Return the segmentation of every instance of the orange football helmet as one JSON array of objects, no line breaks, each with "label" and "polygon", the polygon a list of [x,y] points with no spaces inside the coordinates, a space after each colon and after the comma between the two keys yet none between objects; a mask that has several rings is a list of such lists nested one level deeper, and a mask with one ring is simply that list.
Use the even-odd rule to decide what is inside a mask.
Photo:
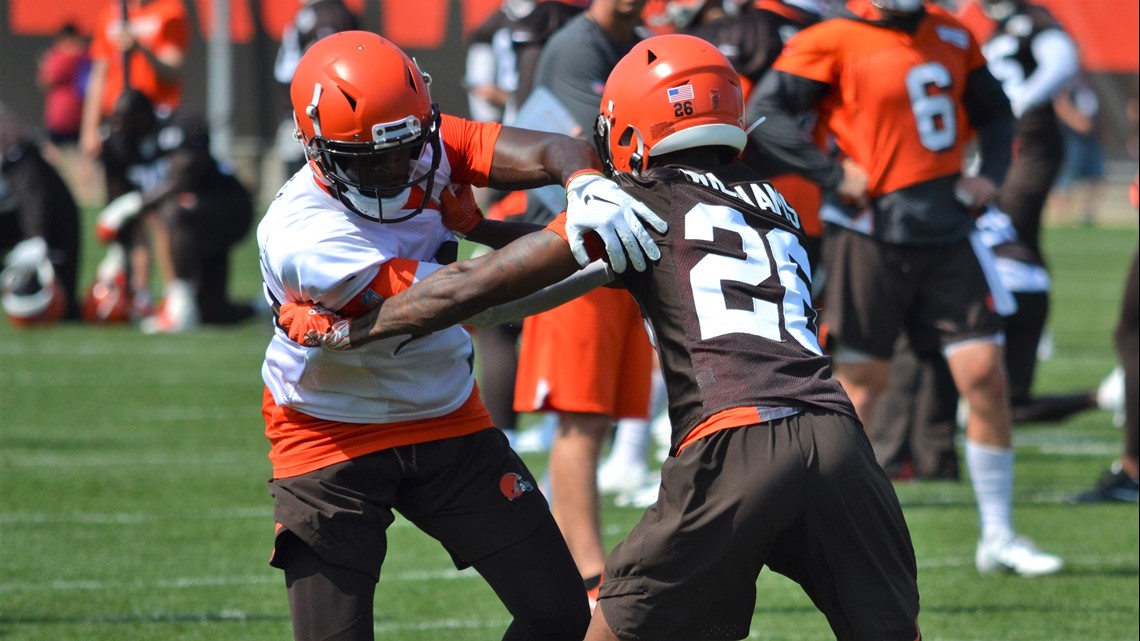
[{"label": "orange football helmet", "polygon": [[[318,40],[303,54],[294,73],[290,90],[297,136],[317,175],[349,209],[371,220],[384,223],[399,222],[418,214],[429,200],[440,159],[439,136],[440,114],[429,93],[430,77],[398,47],[375,33],[345,30]],[[426,181],[425,195],[414,212],[398,215],[407,208],[411,188]],[[424,159],[427,146],[432,147],[429,161]]]},{"label": "orange football helmet", "polygon": [[132,296],[128,285],[126,253],[122,245],[116,242],[109,245],[106,254],[97,266],[95,279],[85,295],[81,310],[81,316],[86,322],[94,324],[112,324],[129,322],[132,317]]},{"label": "orange football helmet", "polygon": [[727,59],[713,44],[694,36],[670,34],[653,37],[640,42],[615,66],[606,83],[596,124],[595,144],[608,172],[642,172],[648,167],[648,158],[695,147],[726,146],[740,153],[748,140],[744,128],[744,107],[740,79]]}]

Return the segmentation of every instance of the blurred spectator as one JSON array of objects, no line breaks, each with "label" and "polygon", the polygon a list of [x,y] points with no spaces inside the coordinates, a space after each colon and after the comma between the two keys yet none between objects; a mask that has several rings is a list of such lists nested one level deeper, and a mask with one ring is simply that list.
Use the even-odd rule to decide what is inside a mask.
[{"label": "blurred spectator", "polygon": [[[127,16],[122,15],[123,2],[106,1],[106,6],[95,23],[90,51],[92,63],[87,89],[80,135],[80,149],[91,158],[101,158],[105,168],[121,160],[101,154],[107,131],[102,125],[111,114],[125,88],[138,89],[163,114],[168,113],[181,103],[183,82],[183,66],[190,42],[190,29],[186,9],[182,0],[126,0]],[[130,190],[125,185],[112,183],[109,175],[106,184],[108,201]]]},{"label": "blurred spectator", "polygon": [[1080,213],[1079,219],[1085,225],[1094,225],[1101,198],[1104,175],[1104,156],[1099,137],[1098,117],[1100,108],[1098,96],[1088,82],[1087,77],[1080,75],[1054,101],[1054,108],[1060,122],[1064,143],[1064,158],[1054,186],[1054,205],[1064,214],[1071,214],[1076,198]]},{"label": "blurred spectator", "polygon": [[81,203],[95,201],[95,181],[91,171],[92,165],[77,156],[83,109],[83,103],[91,65],[85,40],[70,22],[62,28],[53,42],[40,59],[37,71],[37,83],[44,92],[43,124],[47,140],[41,149],[44,157],[56,167]]},{"label": "blurred spectator", "polygon": [[78,143],[83,109],[83,98],[90,69],[90,60],[87,54],[87,46],[74,25],[69,23],[63,27],[50,47],[39,61],[37,81],[45,93],[43,121],[48,140],[55,145],[74,145]]},{"label": "blurred spectator", "polygon": [[511,23],[519,17],[533,10],[535,3],[531,0],[505,0],[500,8],[492,14],[469,35],[466,47],[465,75],[462,81],[468,95],[468,108],[471,119],[484,122],[502,122],[507,105],[517,85],[517,65],[511,42]]},{"label": "blurred spectator", "polygon": [[0,252],[12,251],[7,257],[4,281],[4,306],[12,320],[23,319],[30,323],[79,318],[75,295],[80,243],[78,208],[66,184],[50,163],[46,161],[30,135],[31,129],[21,122],[4,104],[0,102]]},{"label": "blurred spectator", "polygon": [[274,151],[278,159],[286,164],[286,172],[290,175],[305,165],[303,148],[297,144],[294,135],[295,128],[289,96],[289,88],[294,71],[303,53],[316,41],[335,32],[360,29],[357,16],[350,11],[342,0],[299,0],[300,6],[291,23],[287,24],[283,32],[274,65],[274,78],[281,88],[280,92],[284,114],[276,135]]},{"label": "blurred spectator", "polygon": [[[163,281],[164,299],[157,312],[141,320],[141,328],[148,333],[182,332],[202,324],[227,324],[239,322],[253,315],[252,305],[231,303],[226,294],[229,272],[229,252],[247,234],[253,219],[252,197],[236,178],[210,154],[208,126],[203,117],[181,107],[164,120],[145,118],[153,109],[142,92],[128,91],[122,95],[111,121],[113,133],[106,145],[118,157],[128,159],[127,170],[133,189],[110,203],[100,214],[96,230],[102,240],[127,244],[136,252],[148,254],[151,250]],[[150,255],[143,260],[132,259],[130,283],[134,296],[149,292]],[[136,303],[136,314],[145,313],[145,305]]]}]

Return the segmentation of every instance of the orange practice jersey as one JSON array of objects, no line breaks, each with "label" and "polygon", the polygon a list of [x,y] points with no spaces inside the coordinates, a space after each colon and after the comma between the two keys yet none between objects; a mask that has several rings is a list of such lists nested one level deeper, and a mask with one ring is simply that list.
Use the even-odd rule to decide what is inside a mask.
[{"label": "orange practice jersey", "polygon": [[[190,28],[185,7],[181,0],[157,0],[144,6],[131,3],[128,12],[131,28],[141,46],[161,57],[167,50],[176,49],[184,53],[188,50],[190,41]],[[91,59],[107,62],[107,71],[102,97],[101,114],[109,116],[124,87],[123,55],[114,44],[114,38],[122,28],[122,16],[119,2],[108,2],[108,6],[102,13],[96,23],[90,48]],[[156,107],[174,108],[180,104],[182,95],[182,81],[163,82],[142,52],[135,51],[130,55],[130,85],[151,99]]]},{"label": "orange practice jersey", "polygon": [[[946,11],[927,4],[927,16],[912,34],[847,18],[827,20],[792,37],[774,66],[777,70],[827,84],[834,88],[819,105],[819,125],[832,134],[841,150],[869,172],[868,194],[875,197],[921,182],[958,173],[963,165],[963,149],[971,134],[962,101],[968,75],[987,63],[973,36]],[[878,11],[865,0],[855,0],[847,5],[855,14],[874,20]]]}]

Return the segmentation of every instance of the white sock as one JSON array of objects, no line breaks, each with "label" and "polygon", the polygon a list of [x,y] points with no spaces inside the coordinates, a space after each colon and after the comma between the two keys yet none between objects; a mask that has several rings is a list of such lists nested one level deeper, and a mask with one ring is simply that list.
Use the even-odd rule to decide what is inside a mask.
[{"label": "white sock", "polygon": [[1014,454],[1012,449],[995,447],[974,442],[967,439],[965,447],[966,461],[979,510],[982,538],[1011,536],[1013,532],[1012,527],[1012,506],[1013,468]]},{"label": "white sock", "polygon": [[169,317],[176,319],[180,322],[191,324],[198,323],[198,313],[193,284],[185,280],[173,280],[164,287],[164,308]]},{"label": "white sock", "polygon": [[617,422],[614,440],[606,463],[619,464],[623,467],[634,466],[645,466],[650,434],[648,420],[642,419],[624,418]]}]

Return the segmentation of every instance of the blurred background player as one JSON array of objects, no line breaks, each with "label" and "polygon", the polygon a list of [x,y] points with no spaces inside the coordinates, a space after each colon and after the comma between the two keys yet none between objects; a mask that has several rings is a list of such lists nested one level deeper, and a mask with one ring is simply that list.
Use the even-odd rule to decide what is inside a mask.
[{"label": "blurred background player", "polygon": [[[1121,385],[1119,371],[1114,371],[1096,389],[1052,394],[1033,394],[1033,384],[1052,283],[1050,274],[1022,245],[1009,217],[992,206],[977,219],[976,241],[995,254],[993,261],[995,284],[1006,292],[994,298],[1013,297],[1000,305],[1006,329],[1005,365],[1009,381],[1012,424],[1060,421],[1082,411],[1099,408],[1120,412],[1120,395],[1112,391]],[[919,334],[912,345],[902,336],[892,359],[891,385],[881,397],[870,432],[879,462],[893,478],[958,480],[956,440],[960,398],[950,372],[938,347],[935,335]]]},{"label": "blurred background player", "polygon": [[182,107],[161,121],[146,116],[154,112],[147,97],[134,90],[123,93],[112,121],[113,133],[105,143],[115,156],[126,161],[124,178],[133,189],[116,199],[100,212],[96,231],[102,241],[115,244],[125,243],[147,258],[132,265],[131,278],[133,292],[150,292],[152,256],[162,281],[162,302],[154,314],[141,319],[140,328],[147,333],[171,333],[191,330],[203,323],[227,325],[244,321],[253,315],[252,304],[231,302],[227,294],[231,250],[247,235],[253,220],[252,194],[210,154],[208,125],[203,117]]},{"label": "blurred background player", "polygon": [[33,131],[0,101],[0,253],[7,253],[2,274],[3,306],[11,321],[20,325],[45,324],[65,319],[72,320],[80,317],[76,297],[76,283],[80,254],[80,226],[78,208],[65,182],[56,170],[42,155],[32,136]]},{"label": "blurred background player", "polygon": [[289,98],[289,88],[293,73],[303,53],[316,41],[335,32],[359,29],[359,18],[349,10],[342,0],[298,0],[299,7],[291,22],[287,24],[283,31],[273,70],[275,81],[280,84],[284,114],[275,138],[274,154],[284,163],[286,175],[293,175],[306,161],[303,151],[292,137],[295,130]]},{"label": "blurred background player", "polygon": [[1058,93],[1054,101],[1054,109],[1060,124],[1064,143],[1064,157],[1054,185],[1051,203],[1063,219],[1070,220],[1075,219],[1086,225],[1095,225],[1101,201],[1105,175],[1104,154],[1100,137],[1100,100],[1085,74],[1078,74],[1065,90]]},{"label": "blurred background player", "polygon": [[[649,411],[652,352],[636,302],[624,291],[603,288],[524,321],[516,385],[515,409],[522,412],[557,411],[558,425],[550,451],[548,468],[552,510],[592,599],[597,592],[606,556],[601,533],[598,479],[599,458],[616,419],[630,418],[647,421]],[[620,59],[647,34],[639,28],[645,0],[594,0],[586,10],[574,17],[550,37],[539,58],[534,84],[547,89],[562,103],[585,137],[592,131],[607,76]],[[549,210],[540,222],[549,222],[556,213]]]},{"label": "blurred background player", "polygon": [[[983,243],[996,254],[1003,285],[1014,293],[1014,305],[1002,311],[1005,337],[1004,358],[1012,407],[1011,420],[1054,414],[1054,419],[1095,405],[1091,393],[1076,394],[1065,403],[1061,399],[1033,400],[1032,384],[1049,309],[1049,279],[1039,241],[1041,220],[1046,202],[1062,162],[1064,146],[1060,127],[1053,107],[1055,96],[1072,80],[1079,68],[1076,45],[1046,9],[1022,0],[979,0],[984,13],[994,22],[995,30],[982,49],[991,73],[1001,82],[1016,120],[1012,162],[995,198],[999,211],[981,223]],[[909,387],[925,379],[933,386],[920,391],[949,398],[926,397],[922,402],[941,417],[928,423],[933,430],[913,444],[934,449],[917,457],[944,466],[954,443],[945,411],[956,405],[957,395],[947,385],[946,370],[935,364],[925,374],[916,374],[915,367],[927,367],[915,361],[939,358],[934,341],[919,339],[913,342],[901,341],[895,357],[900,360],[891,382]],[[902,418],[911,414],[894,405],[884,405],[884,419],[873,422],[871,435],[881,462],[890,466],[901,435],[911,433],[917,424]],[[905,406],[915,401],[905,393],[886,397]],[[924,464],[920,476],[943,473]],[[919,354],[902,353],[909,349],[919,349]]]},{"label": "blurred background player", "polygon": [[[128,174],[129,166],[137,161],[130,153],[131,140],[123,140],[107,143],[110,137],[137,137],[152,127],[155,119],[165,117],[181,103],[184,78],[184,66],[190,43],[190,24],[183,0],[108,0],[95,22],[90,48],[91,68],[87,84],[80,134],[80,150],[90,159],[97,159],[103,168],[104,197],[108,203],[140,187]],[[145,247],[141,233],[126,229],[112,253],[123,257],[112,256],[96,283],[98,290],[112,292],[111,298],[126,299],[127,313],[115,312],[115,320],[124,320],[123,316],[139,319],[154,313],[154,307],[149,290],[150,254]],[[142,113],[136,109],[121,112],[113,118],[121,97],[131,89],[147,97],[152,113]],[[123,272],[127,272],[127,283],[115,286]],[[123,122],[124,118],[139,118],[139,123]],[[108,319],[109,315],[95,314],[92,319]],[[111,265],[125,261],[126,267]]]},{"label": "blurred background player", "polygon": [[[1012,524],[1013,455],[1007,380],[1003,370],[1002,321],[992,307],[990,287],[969,237],[974,228],[972,212],[992,199],[1009,165],[1013,124],[1009,104],[972,35],[946,11],[918,0],[849,0],[832,18],[804,30],[794,38],[756,90],[757,114],[769,120],[752,131],[751,139],[772,163],[803,174],[835,193],[828,197],[823,257],[827,274],[825,314],[836,373],[866,426],[872,425],[876,403],[890,382],[890,359],[900,332],[935,331],[960,393],[967,400],[966,456],[982,523],[974,561],[979,572],[1007,571],[1026,576],[1056,573],[1064,566],[1060,558],[1039,551],[1029,540],[1015,535]],[[814,108],[843,156],[832,159],[801,137],[791,117]],[[977,176],[962,175],[965,143],[976,130],[982,161]]]},{"label": "blurred background player", "polygon": [[[180,0],[108,0],[94,27],[90,49],[91,67],[87,85],[80,137],[80,145],[83,152],[94,159],[100,157],[105,132],[100,126],[111,114],[121,93],[130,88],[142,92],[158,110],[169,112],[180,104],[184,78],[183,69],[190,42],[190,28],[185,4]],[[107,200],[114,199],[123,193],[108,185]],[[100,158],[104,163],[113,162],[113,158]],[[128,13],[125,17],[121,12],[125,5]]]},{"label": "blurred background player", "polygon": [[983,48],[990,71],[1002,84],[1017,122],[1015,134],[1013,159],[1005,179],[1000,185],[995,201],[999,209],[1011,218],[1019,240],[1044,265],[1040,244],[1040,228],[1043,209],[1061,165],[1064,153],[1064,142],[1053,105],[1055,99],[1079,72],[1079,59],[1075,43],[1047,9],[1024,0],[980,0],[983,11],[996,23],[995,31]]}]

